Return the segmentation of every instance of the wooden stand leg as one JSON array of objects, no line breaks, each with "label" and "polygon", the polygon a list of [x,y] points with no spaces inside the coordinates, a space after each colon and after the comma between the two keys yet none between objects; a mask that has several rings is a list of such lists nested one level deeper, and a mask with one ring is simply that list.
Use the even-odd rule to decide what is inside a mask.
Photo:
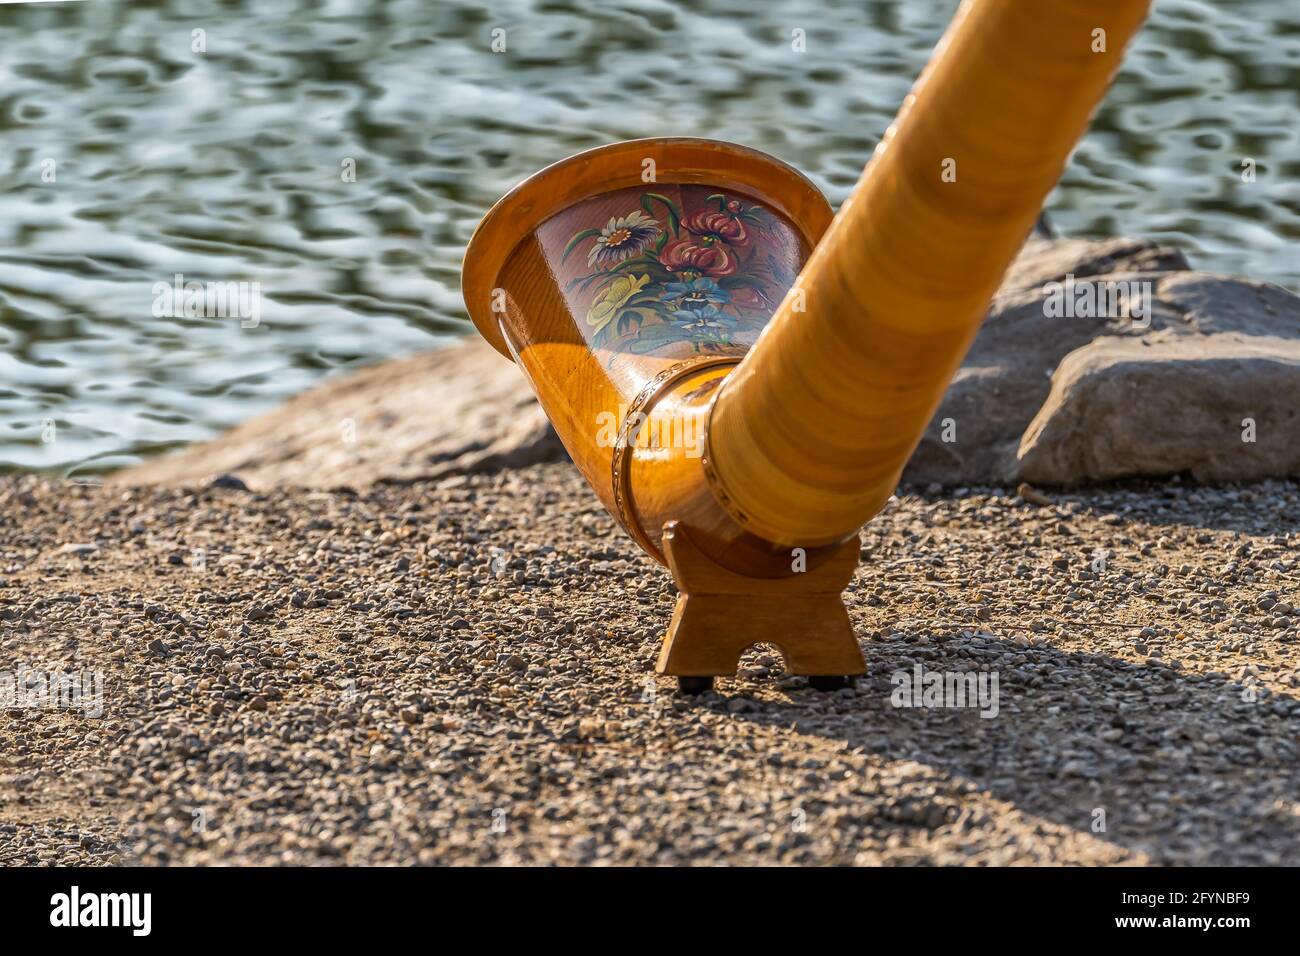
[{"label": "wooden stand leg", "polygon": [[[657,672],[691,679],[735,674],[742,653],[757,642],[778,646],[791,674],[843,679],[866,671],[841,595],[858,565],[859,544],[853,539],[817,568],[776,579],[749,578],[722,567],[698,549],[676,521],[664,526],[664,551],[679,591],[674,615],[657,663]],[[683,689],[706,687],[699,681],[683,683]],[[833,681],[820,682],[829,689]]]}]

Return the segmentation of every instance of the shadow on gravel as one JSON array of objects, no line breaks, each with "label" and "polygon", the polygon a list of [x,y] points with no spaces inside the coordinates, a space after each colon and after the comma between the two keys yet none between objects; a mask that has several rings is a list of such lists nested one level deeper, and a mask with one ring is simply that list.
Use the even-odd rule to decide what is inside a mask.
[{"label": "shadow on gravel", "polygon": [[[1071,518],[1092,517],[1109,524],[1137,523],[1154,526],[1238,532],[1266,536],[1300,536],[1300,514],[1293,506],[1300,482],[1276,479],[1236,484],[1205,485],[1187,476],[1167,481],[1130,479],[1079,488],[1035,489],[1053,505],[1075,505]],[[971,486],[954,495],[951,489],[936,491],[914,485],[903,485],[899,491],[930,505],[990,496],[1016,500],[1016,488],[1000,486]]]},{"label": "shadow on gravel", "polygon": [[[1022,810],[1150,856],[1154,863],[1283,864],[1300,862],[1300,700],[1217,677],[1189,675],[1163,664],[1136,663],[1108,656],[1064,652],[1042,644],[1025,647],[1001,639],[956,637],[936,646],[921,647],[900,641],[870,642],[865,649],[870,669],[854,689],[826,696],[800,687],[782,704],[752,699],[736,716],[759,724],[786,727],[796,722],[800,732],[837,740],[889,761],[917,761],[973,783]],[[998,714],[984,719],[975,708],[897,707],[891,702],[896,671],[914,675],[917,663],[927,672],[984,671],[998,676]]]},{"label": "shadow on gravel", "polygon": [[1111,515],[1123,522],[1138,522],[1144,525],[1175,528],[1198,528],[1208,531],[1227,531],[1266,536],[1288,536],[1300,534],[1300,518],[1286,498],[1294,499],[1297,489],[1296,482],[1268,481],[1238,485],[1199,485],[1188,479],[1182,484],[1125,482],[1061,496],[1076,501],[1080,505],[1079,516],[1092,516],[1106,521]]}]

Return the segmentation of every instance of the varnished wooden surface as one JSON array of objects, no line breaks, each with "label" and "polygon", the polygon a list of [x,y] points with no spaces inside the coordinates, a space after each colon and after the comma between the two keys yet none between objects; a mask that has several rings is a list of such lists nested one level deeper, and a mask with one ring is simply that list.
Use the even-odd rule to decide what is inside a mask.
[{"label": "varnished wooden surface", "polygon": [[[534,236],[540,225],[585,199],[622,189],[667,184],[702,184],[759,198],[800,230],[808,247],[815,246],[831,220],[832,212],[819,190],[798,171],[756,150],[730,143],[687,137],[664,137],[617,142],[566,158],[529,177],[492,207],[480,224],[468,245],[462,271],[462,291],[468,311],[480,333],[506,356],[512,357],[502,333],[502,317],[493,310],[493,290],[503,286],[500,278],[508,260],[516,254],[516,246]],[[653,164],[654,183],[645,181],[647,161]]]},{"label": "varnished wooden surface", "polygon": [[[983,319],[987,306],[1122,59],[1123,50],[1146,14],[1149,0],[972,0],[966,3],[869,164],[866,173],[796,283],[803,298],[789,298],[723,389],[711,419],[709,454],[722,485],[752,533],[775,542],[829,543],[858,528],[884,505]],[[1106,52],[1093,52],[1094,30],[1105,30]],[[945,182],[945,161],[954,177]]]},{"label": "varnished wooden surface", "polygon": [[[784,578],[791,548],[804,548],[812,568],[826,562],[886,501],[977,329],[989,301],[1146,12],[1148,0],[968,0],[886,136],[861,181],[818,246],[830,216],[824,200],[802,175],[752,150],[701,140],[648,140],[617,144],[572,157],[533,176],[497,204],[481,224],[467,253],[463,282],[467,305],[481,333],[520,364],[573,458],[604,504],[657,560],[666,559],[659,529],[672,520],[690,534],[697,550],[725,568],[771,582]],[[582,315],[593,301],[570,293],[559,244],[574,227],[554,225],[586,202],[601,216],[623,207],[602,197],[643,184],[646,159],[654,162],[657,190],[704,184],[774,210],[815,249],[776,316],[733,373],[717,367],[654,385],[681,355],[633,355],[595,343]],[[674,416],[708,428],[702,455],[675,448],[634,449],[628,456],[625,496],[613,443],[598,440],[596,417],[640,403],[654,420]],[[1092,52],[1096,29],[1106,30],[1106,52]],[[493,311],[493,290],[504,294],[504,311]]]},{"label": "varnished wooden surface", "polygon": [[856,539],[841,546],[820,567],[775,580],[759,580],[724,569],[697,548],[691,535],[674,522],[664,529],[663,538],[670,568],[681,593],[656,667],[658,673],[679,676],[722,676],[734,674],[743,651],[756,643],[772,644],[782,652],[789,673],[800,675],[858,675],[866,670],[841,594],[857,568],[859,547]]},{"label": "varnished wooden surface", "polygon": [[[599,415],[621,418],[656,376],[693,355],[689,347],[646,356],[592,344],[584,319],[593,298],[566,290],[565,239],[580,226],[602,221],[629,207],[623,191],[638,187],[669,196],[684,206],[698,205],[698,197],[684,197],[681,184],[707,186],[768,210],[792,231],[794,246],[782,247],[793,276],[832,218],[831,210],[819,193],[797,172],[755,151],[707,141],[666,139],[622,143],[587,153],[537,174],[499,203],[480,226],[466,255],[465,298],[480,330],[519,363],[574,462],[608,510],[621,520],[628,513],[635,523],[629,530],[656,560],[665,560],[658,540],[664,521],[676,518],[693,523],[720,559],[744,554],[731,546],[745,535],[719,506],[703,480],[698,456],[692,458],[686,449],[632,449],[627,457],[631,492],[623,509],[615,499],[614,446],[598,428]],[[698,417],[701,430],[708,404],[690,400],[679,409],[677,396],[686,395],[701,384],[693,377],[654,394],[644,410],[647,414]],[[645,185],[640,179],[645,158],[654,158],[657,182]],[[505,312],[492,312],[492,291],[504,292]],[[712,367],[705,379],[725,374],[728,367]],[[746,350],[743,345],[732,350],[737,363]],[[644,470],[649,460],[665,467]],[[779,553],[770,566],[782,566]]]}]

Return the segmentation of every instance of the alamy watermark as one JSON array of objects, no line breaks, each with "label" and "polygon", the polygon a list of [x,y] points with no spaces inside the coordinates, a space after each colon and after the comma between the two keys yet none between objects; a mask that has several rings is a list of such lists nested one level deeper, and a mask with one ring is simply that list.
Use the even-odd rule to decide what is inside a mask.
[{"label": "alamy watermark", "polygon": [[61,928],[96,927],[128,927],[136,937],[149,936],[151,931],[152,893],[138,893],[83,892],[74,884],[67,893],[55,893],[50,899],[51,910],[49,921],[51,926]]},{"label": "alamy watermark", "polygon": [[684,449],[687,458],[701,458],[704,452],[704,430],[702,416],[690,414],[663,414],[649,415],[639,412],[629,416],[629,406],[623,405],[617,413],[606,410],[596,414],[596,440],[599,447],[616,447],[620,438],[619,422],[624,422],[629,446],[641,449],[675,448]]},{"label": "alamy watermark", "polygon": [[183,274],[175,273],[171,284],[161,281],[154,284],[151,290],[154,296],[152,313],[155,318],[200,317],[239,318],[241,328],[255,328],[261,323],[260,281],[203,282],[196,280],[186,280]]},{"label": "alamy watermark", "polygon": [[20,665],[15,671],[0,670],[0,709],[39,709],[80,711],[87,717],[97,718],[103,715],[103,676],[101,672],[85,670],[70,672],[59,670],[49,671]]},{"label": "alamy watermark", "polygon": [[980,717],[987,719],[995,718],[999,711],[999,677],[997,672],[973,671],[927,671],[918,662],[911,671],[895,671],[891,676],[891,683],[895,686],[890,698],[892,706],[900,708],[949,708],[953,709],[978,708]]},{"label": "alamy watermark", "polygon": [[1044,315],[1048,318],[1121,318],[1131,320],[1135,328],[1144,329],[1150,327],[1152,315],[1152,283],[1147,280],[1107,280],[1099,281],[1077,280],[1073,274],[1067,274],[1063,282],[1047,282],[1043,288],[1044,300],[1043,305]]}]

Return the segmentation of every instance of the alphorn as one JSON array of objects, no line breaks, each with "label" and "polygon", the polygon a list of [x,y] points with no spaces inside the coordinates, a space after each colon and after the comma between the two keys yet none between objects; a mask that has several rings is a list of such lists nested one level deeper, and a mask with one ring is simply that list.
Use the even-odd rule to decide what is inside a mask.
[{"label": "alphorn", "polygon": [[488,211],[467,247],[462,279],[467,308],[479,332],[523,371],[577,467],[614,518],[648,554],[671,570],[680,594],[657,666],[690,693],[709,688],[715,676],[734,674],[742,652],[756,642],[776,645],[791,671],[826,689],[841,686],[866,669],[841,596],[859,562],[858,530],[885,505],[987,312],[987,307],[1147,13],[1148,0],[966,0],[837,215],[802,174],[772,157],[737,145],[689,137],[620,142],[572,156],[527,178]]}]

